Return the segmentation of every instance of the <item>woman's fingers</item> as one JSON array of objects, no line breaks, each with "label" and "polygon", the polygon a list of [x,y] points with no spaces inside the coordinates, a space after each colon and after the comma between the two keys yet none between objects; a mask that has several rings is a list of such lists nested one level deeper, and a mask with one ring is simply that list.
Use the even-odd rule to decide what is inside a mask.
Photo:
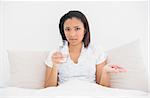
[{"label": "woman's fingers", "polygon": [[64,56],[59,52],[55,52],[54,54],[53,52],[52,58],[60,58]]},{"label": "woman's fingers", "polygon": [[110,72],[113,72],[118,73],[120,71],[116,68],[114,68],[110,67]]},{"label": "woman's fingers", "polygon": [[60,52],[56,52],[52,54],[52,60],[53,64],[62,64],[63,62],[62,61],[64,57],[63,56]]},{"label": "woman's fingers", "polygon": [[117,65],[116,67],[118,67],[116,69],[120,72],[127,72],[127,70]]},{"label": "woman's fingers", "polygon": [[109,67],[107,69],[108,72],[115,73],[123,72],[127,72],[127,70],[115,64],[111,65],[109,65]]},{"label": "woman's fingers", "polygon": [[127,72],[127,70],[123,68],[119,69],[119,72]]},{"label": "woman's fingers", "polygon": [[53,63],[56,64],[62,64],[61,59],[53,59]]}]

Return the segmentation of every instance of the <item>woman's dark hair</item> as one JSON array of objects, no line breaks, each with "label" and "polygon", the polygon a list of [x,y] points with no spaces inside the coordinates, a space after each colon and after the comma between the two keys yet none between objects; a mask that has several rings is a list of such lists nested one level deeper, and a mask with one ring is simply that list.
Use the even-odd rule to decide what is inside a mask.
[{"label": "woman's dark hair", "polygon": [[84,35],[82,42],[84,43],[84,47],[87,48],[90,42],[90,31],[88,22],[85,16],[82,12],[78,11],[69,11],[69,12],[62,16],[59,23],[59,29],[63,42],[67,40],[64,32],[64,22],[68,19],[75,17],[75,18],[80,19],[84,26],[85,31],[83,32],[85,32]]}]

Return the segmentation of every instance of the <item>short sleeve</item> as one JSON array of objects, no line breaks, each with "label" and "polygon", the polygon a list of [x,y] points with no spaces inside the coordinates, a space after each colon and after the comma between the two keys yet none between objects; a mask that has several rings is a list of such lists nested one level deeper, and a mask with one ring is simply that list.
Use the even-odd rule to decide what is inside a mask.
[{"label": "short sleeve", "polygon": [[93,49],[94,49],[94,52],[96,60],[96,65],[101,63],[105,61],[107,59],[107,55],[104,51],[104,50],[102,46],[98,46],[98,44],[95,48],[95,45]]},{"label": "short sleeve", "polygon": [[99,54],[98,55],[96,58],[96,64],[99,64],[103,62],[107,59],[107,54],[104,52],[103,52]]},{"label": "short sleeve", "polygon": [[53,66],[52,60],[51,57],[53,52],[49,52],[49,53],[45,61],[45,63],[47,66],[52,68]]}]

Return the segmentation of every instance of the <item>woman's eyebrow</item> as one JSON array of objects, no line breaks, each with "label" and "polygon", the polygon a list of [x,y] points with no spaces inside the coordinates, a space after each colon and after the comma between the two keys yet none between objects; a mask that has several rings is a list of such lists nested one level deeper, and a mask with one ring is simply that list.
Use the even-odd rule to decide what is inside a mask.
[{"label": "woman's eyebrow", "polygon": [[80,25],[76,26],[73,27],[75,28],[80,27]]},{"label": "woman's eyebrow", "polygon": [[71,28],[69,26],[65,26],[64,28]]},{"label": "woman's eyebrow", "polygon": [[[79,25],[77,26],[73,26],[73,28],[76,28],[81,26]],[[63,27],[66,28],[70,28],[72,27],[66,26]]]}]

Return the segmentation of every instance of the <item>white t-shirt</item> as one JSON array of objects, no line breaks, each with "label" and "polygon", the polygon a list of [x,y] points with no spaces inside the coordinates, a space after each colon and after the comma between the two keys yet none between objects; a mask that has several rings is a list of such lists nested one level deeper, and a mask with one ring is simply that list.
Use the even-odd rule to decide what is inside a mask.
[{"label": "white t-shirt", "polygon": [[[93,45],[89,44],[88,48],[84,48],[84,45],[82,45],[82,48],[81,53],[78,59],[78,63],[74,63],[71,59],[69,55],[68,56],[67,61],[65,63],[57,65],[58,66],[58,70],[59,84],[63,83],[71,79],[72,81],[72,79],[83,80],[91,82],[95,82],[96,72],[96,65],[101,63],[105,61],[107,57],[107,55],[103,52],[101,48],[95,48]],[[46,65],[50,67],[52,67],[53,64],[52,63],[51,59],[52,53],[55,51],[51,52],[50,52],[45,62]],[[64,45],[64,46],[62,50],[62,52],[69,54],[68,48],[68,44]]]}]

